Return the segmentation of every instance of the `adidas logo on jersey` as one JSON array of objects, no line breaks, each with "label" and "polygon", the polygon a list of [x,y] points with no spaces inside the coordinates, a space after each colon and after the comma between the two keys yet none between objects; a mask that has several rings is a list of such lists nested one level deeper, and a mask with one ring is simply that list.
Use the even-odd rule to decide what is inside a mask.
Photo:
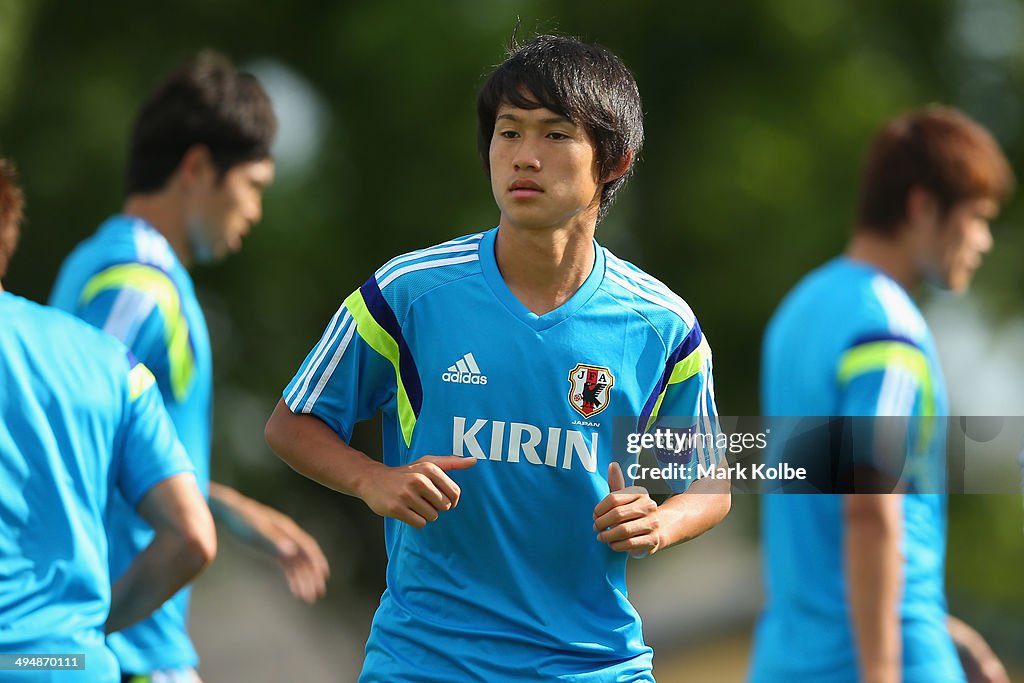
[{"label": "adidas logo on jersey", "polygon": [[449,367],[441,376],[442,381],[449,383],[487,385],[487,376],[481,373],[480,369],[472,353],[471,352],[466,354],[453,365]]}]

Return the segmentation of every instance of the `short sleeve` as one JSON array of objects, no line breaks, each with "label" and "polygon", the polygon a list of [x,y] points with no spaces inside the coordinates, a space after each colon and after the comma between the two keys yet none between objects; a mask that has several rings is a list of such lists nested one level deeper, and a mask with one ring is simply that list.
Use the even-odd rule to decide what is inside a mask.
[{"label": "short sleeve", "polygon": [[646,431],[669,430],[676,434],[676,448],[669,450],[657,450],[657,457],[661,463],[679,465],[678,471],[686,473],[690,476],[670,482],[674,491],[683,491],[697,478],[700,468],[708,469],[725,462],[714,392],[713,367],[710,347],[696,321],[686,338],[669,354],[662,379],[659,384],[660,392],[653,399],[649,414],[641,416],[640,428]]},{"label": "short sleeve", "polygon": [[839,390],[839,415],[850,417],[848,429],[852,437],[852,455],[855,466],[881,472],[892,478],[902,478],[911,485],[931,481],[922,468],[929,463],[927,455],[937,439],[942,439],[942,423],[936,418],[935,395],[929,363],[924,351],[912,339],[881,333],[858,338],[841,356],[836,370]]},{"label": "short sleeve", "polygon": [[146,367],[129,354],[124,382],[126,411],[115,445],[114,461],[116,469],[115,480],[123,498],[134,507],[153,486],[168,477],[187,472],[194,472],[194,467],[178,439],[172,423],[165,409],[153,375]]},{"label": "short sleeve", "polygon": [[388,402],[398,398],[400,384],[396,379],[398,351],[396,343],[377,323],[369,313],[363,296],[358,289],[349,297],[333,316],[320,340],[309,353],[296,374],[281,395],[293,414],[313,414],[326,423],[345,441],[350,440],[355,424],[371,417]]},{"label": "short sleeve", "polygon": [[932,398],[931,376],[927,358],[922,349],[910,339],[883,333],[860,337],[841,355],[837,370],[837,381],[840,392],[839,414],[847,416],[932,416],[936,413]]},{"label": "short sleeve", "polygon": [[119,339],[130,348],[133,354],[153,372],[164,395],[177,401],[185,400],[192,388],[195,377],[195,359],[188,325],[177,288],[167,273],[153,266],[135,263],[114,265],[99,272],[86,282],[75,313],[79,317]]}]

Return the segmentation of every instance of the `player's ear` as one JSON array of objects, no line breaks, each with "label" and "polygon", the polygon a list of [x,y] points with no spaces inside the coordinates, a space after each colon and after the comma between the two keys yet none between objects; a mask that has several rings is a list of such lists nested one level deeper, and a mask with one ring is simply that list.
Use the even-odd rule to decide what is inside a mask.
[{"label": "player's ear", "polygon": [[609,183],[623,176],[629,169],[634,159],[634,153],[631,149],[627,150],[614,169],[605,176],[602,180],[603,183]]},{"label": "player's ear", "polygon": [[195,144],[188,148],[182,157],[178,167],[178,175],[181,183],[187,189],[208,184],[217,177],[217,171],[210,151],[205,145]]},{"label": "player's ear", "polygon": [[939,217],[941,211],[937,200],[932,192],[921,186],[916,185],[909,190],[906,200],[905,211],[906,223],[911,226],[925,224],[933,224]]}]

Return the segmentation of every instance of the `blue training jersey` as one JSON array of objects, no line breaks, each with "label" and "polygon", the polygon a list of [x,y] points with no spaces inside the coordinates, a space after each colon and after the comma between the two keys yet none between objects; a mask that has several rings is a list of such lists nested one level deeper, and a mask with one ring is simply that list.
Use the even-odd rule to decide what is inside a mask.
[{"label": "blue training jersey", "polygon": [[[203,495],[208,491],[212,411],[212,357],[207,327],[189,275],[166,240],[157,230],[139,218],[121,215],[107,220],[94,235],[76,247],[61,266],[50,303],[121,339],[154,374],[168,412],[194,466]],[[187,611],[191,589],[187,586],[145,620],[108,639],[125,672],[146,673],[156,669],[196,666],[199,660],[187,632]],[[112,577],[118,577],[152,538],[152,530],[123,499],[114,498],[108,525],[111,548],[110,563]]]},{"label": "blue training jersey", "polygon": [[[946,496],[914,491],[941,490],[944,467],[945,430],[941,420],[927,419],[948,413],[947,397],[934,342],[921,313],[904,289],[887,275],[863,263],[840,256],[808,275],[788,294],[769,323],[764,340],[761,388],[764,414],[774,416],[899,416],[923,418],[908,432],[905,477],[911,492],[903,496],[903,584],[901,606],[903,680],[938,682],[965,680],[946,626],[944,579]],[[766,605],[756,629],[751,681],[857,682],[858,663],[847,593],[843,553],[843,496],[820,494],[768,494],[762,496],[762,540]]]},{"label": "blue training jersey", "polygon": [[109,497],[117,495],[133,508],[152,487],[167,477],[193,469],[175,435],[149,371],[136,361],[121,343],[67,315],[0,291],[0,490],[0,653],[48,655],[85,654],[85,671],[20,671],[8,675],[18,681],[90,680],[103,683],[121,680],[117,661],[104,642],[103,629],[110,607],[111,596],[104,519]]},{"label": "blue training jersey", "polygon": [[[346,299],[282,396],[292,412],[316,415],[348,442],[355,423],[383,412],[383,462],[390,466],[406,465],[425,455],[454,455],[477,458],[475,467],[448,473],[462,490],[458,506],[421,530],[386,517],[387,587],[372,624],[360,681],[519,681],[564,680],[593,682],[651,681],[652,651],[644,643],[640,619],[627,598],[625,553],[614,552],[596,539],[592,510],[608,493],[607,468],[615,457],[626,470],[625,454],[612,453],[612,416],[632,416],[633,424],[672,414],[702,421],[715,416],[710,350],[689,307],[664,285],[598,246],[593,271],[575,294],[560,307],[539,317],[526,309],[505,285],[494,258],[495,229],[392,259]],[[701,452],[705,464],[718,454]]]}]

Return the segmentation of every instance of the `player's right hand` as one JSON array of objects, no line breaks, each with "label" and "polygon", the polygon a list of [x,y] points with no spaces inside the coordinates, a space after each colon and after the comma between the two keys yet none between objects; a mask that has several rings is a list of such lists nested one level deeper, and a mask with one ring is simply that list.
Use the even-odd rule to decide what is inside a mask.
[{"label": "player's right hand", "polygon": [[363,501],[377,514],[399,520],[418,529],[438,519],[439,513],[456,507],[462,490],[448,475],[448,471],[466,469],[476,464],[476,457],[445,456],[425,456],[406,466],[390,467],[385,465],[375,468],[364,490]]},{"label": "player's right hand", "polygon": [[598,532],[597,539],[618,552],[626,552],[636,559],[641,559],[656,552],[662,545],[660,530],[659,507],[650,496],[647,489],[637,485],[626,487],[620,463],[612,461],[609,466],[608,473],[609,493],[594,509],[594,530]]}]

